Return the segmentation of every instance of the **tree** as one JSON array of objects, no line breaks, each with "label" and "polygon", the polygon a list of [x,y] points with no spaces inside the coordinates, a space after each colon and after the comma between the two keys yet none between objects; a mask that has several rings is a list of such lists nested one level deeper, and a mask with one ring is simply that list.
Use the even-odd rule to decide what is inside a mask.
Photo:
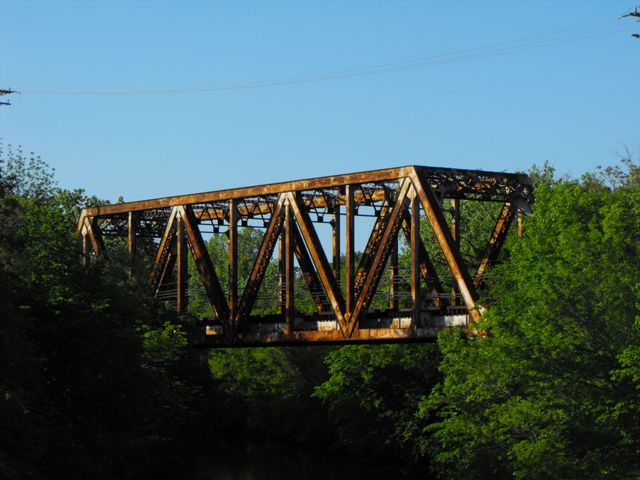
[{"label": "tree", "polygon": [[153,475],[180,459],[177,453],[185,451],[187,432],[195,422],[202,400],[197,359],[187,347],[184,331],[176,315],[155,302],[142,282],[128,279],[126,254],[120,255],[114,243],[110,262],[94,261],[88,270],[81,266],[75,226],[81,205],[96,203],[97,199],[87,198],[81,190],[69,191],[57,189],[51,170],[36,157],[27,160],[20,150],[9,149],[0,151],[0,300],[4,308],[0,327],[0,464],[0,475],[4,478],[128,478]]},{"label": "tree", "polygon": [[355,453],[377,456],[402,458],[413,462],[419,454],[414,448],[417,433],[415,419],[420,402],[438,380],[437,364],[438,352],[434,345],[385,345],[347,346],[330,353],[326,359],[329,370],[329,378],[316,388],[315,395],[327,405],[331,421],[341,447]]},{"label": "tree", "polygon": [[637,277],[640,266],[640,191],[637,184],[627,180],[614,190],[593,177],[583,184],[565,180],[541,183],[536,192],[535,213],[527,220],[525,240],[510,245],[510,260],[498,268],[490,280],[491,309],[482,322],[489,336],[471,342],[458,332],[443,333],[438,342],[443,358],[440,369],[445,379],[423,403],[421,416],[425,424],[422,448],[433,453],[436,466],[443,478],[636,478],[640,473],[640,441],[637,410],[638,376],[636,363],[640,341],[638,322],[640,298]]}]

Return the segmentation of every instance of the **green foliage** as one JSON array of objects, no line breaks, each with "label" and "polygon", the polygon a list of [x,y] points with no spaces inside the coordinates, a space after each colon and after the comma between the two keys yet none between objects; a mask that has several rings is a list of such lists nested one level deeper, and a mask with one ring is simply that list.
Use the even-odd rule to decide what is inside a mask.
[{"label": "green foliage", "polygon": [[233,429],[246,428],[268,438],[285,438],[289,440],[310,441],[317,441],[326,436],[325,413],[318,401],[311,396],[314,386],[326,379],[326,373],[322,365],[322,360],[326,352],[324,348],[303,349],[295,348],[266,348],[214,350],[210,355],[209,364],[212,376],[219,384],[219,388],[226,396],[227,426]]},{"label": "green foliage", "polygon": [[640,292],[637,274],[640,269],[640,191],[630,183],[612,191],[600,183],[581,185],[575,182],[539,183],[534,216],[528,219],[525,240],[510,245],[511,259],[497,269],[491,280],[491,309],[483,323],[490,336],[471,341],[454,332],[440,335],[439,344],[443,357],[440,368],[445,380],[422,405],[425,433],[421,448],[434,453],[437,470],[445,478],[636,478],[640,474],[639,455],[637,358],[639,341],[637,322]]},{"label": "green foliage", "polygon": [[178,460],[182,447],[203,403],[198,376],[199,363],[187,346],[184,332],[175,314],[158,307],[143,283],[128,279],[126,256],[113,249],[109,262],[95,261],[88,270],[83,269],[79,257],[79,242],[74,232],[80,206],[98,200],[86,198],[81,190],[71,192],[57,189],[49,168],[37,158],[25,159],[21,152],[9,149],[0,162],[0,175],[3,187],[0,191],[0,296],[3,312],[0,330],[0,478],[129,478],[153,475]]},{"label": "green foliage", "polygon": [[326,359],[330,376],[328,380],[316,388],[315,395],[328,406],[330,417],[341,445],[353,452],[367,452],[373,456],[384,455],[410,459],[419,453],[414,450],[415,437],[417,433],[415,417],[418,406],[438,379],[437,364],[438,354],[434,345],[389,345],[373,346],[345,346],[329,354]]}]

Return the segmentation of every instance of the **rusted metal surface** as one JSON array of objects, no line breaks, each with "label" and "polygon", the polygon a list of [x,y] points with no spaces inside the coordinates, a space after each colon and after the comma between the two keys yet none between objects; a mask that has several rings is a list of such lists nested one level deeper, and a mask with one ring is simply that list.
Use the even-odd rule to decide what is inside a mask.
[{"label": "rusted metal surface", "polygon": [[205,291],[214,313],[217,318],[227,323],[227,330],[229,330],[229,311],[228,304],[223,292],[212,262],[203,239],[197,227],[197,222],[190,206],[175,207],[175,208],[184,221],[185,232],[192,250],[195,264],[199,274],[200,280],[204,287]]},{"label": "rusted metal surface", "polygon": [[[285,201],[285,195],[281,194],[273,212],[272,216],[266,231],[257,257],[255,261],[246,286],[240,301],[237,316],[229,320],[235,323],[240,330],[245,323],[246,319],[250,314],[254,304],[276,244],[278,236],[280,235],[284,219],[283,213]],[[286,312],[286,298],[284,307]]]},{"label": "rusted metal surface", "polygon": [[[104,255],[107,238],[124,237],[130,257],[140,255],[141,238],[155,243],[155,253],[149,274],[152,291],[161,299],[170,285],[175,285],[174,303],[179,312],[187,311],[189,294],[187,285],[189,276],[198,275],[213,313],[201,322],[201,344],[216,346],[433,340],[439,329],[454,326],[472,326],[482,313],[476,304],[485,271],[495,263],[514,217],[521,233],[521,210],[527,211],[532,202],[532,187],[527,175],[429,167],[409,166],[118,204],[84,209],[77,227],[82,236],[83,260],[87,265],[92,255]],[[504,205],[479,265],[466,265],[460,252],[462,201],[499,202]],[[254,309],[266,277],[268,267],[277,272],[272,314],[259,314]],[[255,258],[240,258],[239,229],[252,228],[265,232]],[[227,235],[227,251],[224,258],[210,258],[205,239],[208,235]],[[308,290],[316,311],[301,311],[297,304],[300,289]],[[453,280],[447,275],[439,276],[432,259],[440,250]],[[421,217],[433,232],[436,244],[425,243],[420,230]],[[330,224],[329,243],[323,246],[316,225],[320,223]],[[245,284],[240,285],[238,267],[241,261],[252,266]],[[410,263],[400,268],[398,245],[401,235]],[[361,216],[374,218],[365,231],[356,231],[355,218]],[[214,265],[226,269],[228,282],[221,285]],[[362,254],[355,251],[355,237],[368,239]],[[187,271],[187,254],[191,251],[197,271]],[[444,210],[450,206],[451,216],[449,223]]]},{"label": "rusted metal surface", "polygon": [[[501,210],[484,252],[483,256],[474,279],[474,284],[476,288],[480,288],[483,282],[483,278],[486,271],[490,266],[496,263],[500,250],[505,241],[511,224],[516,213],[516,209],[511,203],[506,202]],[[518,234],[521,238],[521,225],[519,222],[518,227]]]},{"label": "rusted metal surface", "polygon": [[[292,221],[294,238],[293,241],[294,251],[302,276],[313,299],[317,309],[320,313],[325,310],[325,296],[321,285],[313,265],[312,261],[304,244],[299,229]],[[281,288],[285,289],[284,283]]]},{"label": "rusted metal surface", "polygon": [[420,234],[420,220],[419,201],[415,189],[411,191],[410,206],[410,235],[411,263],[410,269],[411,277],[411,301],[413,312],[413,316],[412,320],[415,325],[421,313],[421,288],[420,281],[421,249],[419,246],[422,242]]},{"label": "rusted metal surface", "polygon": [[229,315],[232,320],[237,316],[238,300],[238,212],[237,199],[233,199],[229,201],[228,228],[228,256],[227,260],[228,274],[228,293]]},{"label": "rusted metal surface", "polygon": [[399,275],[398,265],[399,257],[398,240],[396,236],[392,243],[389,264],[389,308],[392,310],[397,310],[399,306],[398,297],[399,293],[398,289]]},{"label": "rusted metal surface", "polygon": [[179,313],[183,313],[187,311],[188,302],[187,291],[187,287],[188,279],[187,275],[188,271],[188,250],[187,241],[185,233],[185,223],[182,216],[178,216],[176,226],[176,268],[177,286],[176,308]]},{"label": "rusted metal surface", "polygon": [[288,333],[292,332],[296,312],[295,307],[294,290],[295,282],[294,249],[294,232],[296,228],[293,217],[292,209],[289,204],[285,206],[285,216],[284,237],[283,235],[285,258],[284,256],[285,270],[285,278],[284,282],[285,290],[285,311],[286,329]]},{"label": "rusted metal surface", "polygon": [[470,274],[463,261],[459,251],[453,239],[437,197],[434,191],[418,170],[412,177],[414,188],[420,200],[426,216],[452,273],[459,292],[463,298],[471,319],[477,320],[480,314],[476,304],[478,294],[471,280]]},{"label": "rusted metal surface", "polygon": [[[166,223],[166,227],[158,246],[151,271],[151,281],[152,289],[156,295],[166,271],[166,267],[169,262],[169,258],[173,255],[172,253],[176,232],[175,226],[177,211],[174,207]],[[97,251],[96,255],[100,255]]]},{"label": "rusted metal surface", "polygon": [[371,253],[373,258],[370,264],[362,287],[358,293],[355,306],[349,317],[350,327],[350,337],[357,328],[360,315],[368,310],[388,259],[391,252],[393,241],[397,236],[402,220],[404,208],[404,204],[411,182],[408,178],[402,180],[397,192],[393,207],[387,210],[387,220],[382,231],[378,233],[380,239],[376,241],[375,251]]},{"label": "rusted metal surface", "polygon": [[[456,249],[460,249],[460,200],[457,198],[452,198],[451,201],[451,233]],[[456,284],[457,283],[453,282],[452,291],[452,295],[451,304],[456,306],[457,302],[457,291]]]},{"label": "rusted metal surface", "polygon": [[346,335],[348,331],[347,325],[348,319],[345,313],[345,303],[342,295],[325,254],[312,223],[304,207],[300,201],[297,193],[287,193],[288,197],[289,205],[295,215],[295,219],[299,226],[304,241],[312,259],[317,272],[321,284],[329,301],[338,324],[344,335]]},{"label": "rusted metal surface", "polygon": [[345,256],[345,291],[346,309],[348,312],[352,311],[355,302],[354,293],[355,271],[355,227],[354,223],[355,215],[354,194],[355,186],[348,183],[345,187],[345,212],[346,232],[345,237],[346,241]]}]

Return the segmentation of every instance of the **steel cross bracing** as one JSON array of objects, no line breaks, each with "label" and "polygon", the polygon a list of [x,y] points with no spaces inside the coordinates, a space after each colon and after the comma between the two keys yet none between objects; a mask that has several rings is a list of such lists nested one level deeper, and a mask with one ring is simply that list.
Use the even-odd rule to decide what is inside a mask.
[{"label": "steel cross bracing", "polygon": [[[412,166],[380,170],[116,204],[84,209],[77,225],[82,237],[84,262],[104,254],[107,237],[126,237],[130,255],[135,257],[143,240],[155,250],[149,276],[151,288],[159,299],[171,301],[181,313],[187,311],[189,275],[197,275],[211,306],[211,316],[201,321],[199,344],[210,346],[359,342],[422,341],[434,339],[440,329],[460,325],[474,331],[473,324],[484,310],[476,303],[486,270],[495,262],[514,218],[518,218],[518,231],[521,235],[520,212],[529,213],[533,195],[531,180],[523,174]],[[460,201],[496,202],[502,205],[478,266],[466,265],[460,251]],[[259,314],[256,310],[270,265],[278,266],[275,313]],[[239,259],[238,235],[241,228],[256,228],[265,232],[255,258]],[[205,242],[206,235],[226,234],[228,249],[224,259],[211,258]],[[362,252],[355,252],[356,217],[371,216],[367,244]],[[332,240],[330,253],[325,252],[316,227],[320,222],[330,225]],[[447,292],[433,261],[435,254],[445,260],[451,284]],[[295,308],[301,289],[306,289],[316,310],[312,313]],[[408,268],[399,266],[398,239],[405,239],[410,259]],[[421,217],[430,226],[436,247],[427,248],[421,234]],[[253,266],[241,286],[237,267],[241,259]],[[371,309],[380,294],[388,297],[384,308]],[[223,265],[227,268],[224,286],[214,265]],[[193,256],[196,272],[188,272],[188,251]]]}]

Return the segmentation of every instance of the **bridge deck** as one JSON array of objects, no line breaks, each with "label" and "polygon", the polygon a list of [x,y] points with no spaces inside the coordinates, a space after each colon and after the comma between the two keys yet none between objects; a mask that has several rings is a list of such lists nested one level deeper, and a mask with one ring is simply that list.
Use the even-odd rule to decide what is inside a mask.
[{"label": "bridge deck", "polygon": [[364,318],[360,320],[360,326],[351,337],[345,337],[341,331],[340,326],[335,317],[329,314],[296,315],[292,330],[282,320],[282,316],[277,314],[271,315],[252,316],[245,330],[235,338],[229,339],[224,336],[224,326],[214,321],[203,321],[201,335],[196,342],[199,346],[212,347],[236,347],[273,345],[334,344],[424,342],[434,341],[437,337],[438,332],[444,328],[459,327],[469,327],[469,316],[463,307],[459,307],[457,312],[452,311],[444,312],[438,310],[424,311],[416,322],[413,317],[413,309],[378,311],[368,312]]}]

